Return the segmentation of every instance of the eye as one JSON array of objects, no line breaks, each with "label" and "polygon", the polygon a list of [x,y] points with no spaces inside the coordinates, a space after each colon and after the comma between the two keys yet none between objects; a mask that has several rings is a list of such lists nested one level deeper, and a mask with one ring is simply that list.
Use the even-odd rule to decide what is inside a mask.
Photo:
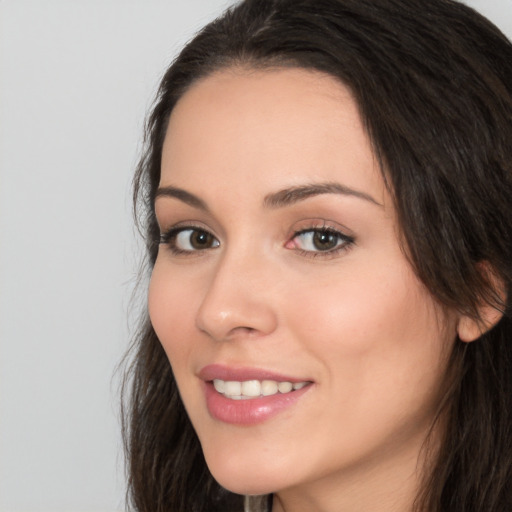
[{"label": "eye", "polygon": [[175,254],[180,254],[201,251],[218,247],[221,243],[210,233],[203,229],[192,227],[176,227],[161,235],[160,244],[167,244]]},{"label": "eye", "polygon": [[309,229],[301,231],[295,234],[291,241],[286,246],[287,248],[300,250],[306,253],[326,253],[331,254],[346,248],[354,242],[354,239],[335,230],[323,228],[324,229]]}]

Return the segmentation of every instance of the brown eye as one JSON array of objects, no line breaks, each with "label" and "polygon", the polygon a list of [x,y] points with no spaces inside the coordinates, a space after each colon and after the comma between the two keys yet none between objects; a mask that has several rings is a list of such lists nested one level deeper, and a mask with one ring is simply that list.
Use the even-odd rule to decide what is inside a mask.
[{"label": "brown eye", "polygon": [[210,248],[213,246],[215,239],[211,234],[205,231],[193,230],[186,230],[190,245],[193,249],[198,250]]},{"label": "brown eye", "polygon": [[339,236],[333,233],[329,232],[315,231],[312,238],[312,243],[315,248],[319,251],[327,251],[333,249],[338,245],[339,241]]},{"label": "brown eye", "polygon": [[349,246],[354,242],[353,238],[331,229],[310,229],[299,232],[295,235],[292,241],[294,243],[289,247],[291,248],[299,250],[305,253],[334,253],[337,251]]},{"label": "brown eye", "polygon": [[215,248],[220,245],[219,241],[210,233],[207,231],[195,228],[176,228],[161,237],[161,243],[165,243],[169,244],[170,248],[177,253],[195,252]]}]

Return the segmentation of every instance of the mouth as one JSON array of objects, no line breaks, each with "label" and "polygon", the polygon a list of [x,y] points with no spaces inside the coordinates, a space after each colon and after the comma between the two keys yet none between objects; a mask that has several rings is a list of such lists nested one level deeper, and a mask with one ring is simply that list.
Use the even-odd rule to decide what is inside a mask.
[{"label": "mouth", "polygon": [[198,374],[203,383],[207,409],[214,419],[227,423],[242,425],[249,425],[264,422],[282,411],[294,407],[313,386],[314,382],[308,379],[298,379],[255,368],[234,368],[216,364],[204,367]]},{"label": "mouth", "polygon": [[216,391],[225,397],[232,400],[248,400],[262,397],[273,396],[279,394],[287,394],[299,390],[312,383],[309,381],[302,381],[293,383],[289,381],[263,380],[229,381],[215,378],[212,382]]}]

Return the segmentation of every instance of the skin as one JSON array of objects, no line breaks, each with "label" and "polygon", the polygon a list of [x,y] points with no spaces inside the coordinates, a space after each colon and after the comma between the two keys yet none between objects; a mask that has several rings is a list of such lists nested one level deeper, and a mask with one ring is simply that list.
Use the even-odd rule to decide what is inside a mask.
[{"label": "skin", "polygon": [[[163,234],[173,227],[193,225],[212,234],[212,247],[175,254],[173,248],[186,249],[190,231],[161,244],[150,284],[149,305],[151,321],[171,363],[186,408],[199,437],[209,469],[220,484],[239,494],[275,493],[273,511],[409,511],[420,482],[424,461],[421,449],[435,416],[446,363],[461,319],[441,308],[414,274],[401,248],[394,207],[363,127],[356,105],[348,89],[331,77],[300,69],[266,70],[229,69],[200,80],[182,96],[171,116],[162,154],[161,187],[177,187],[195,195],[208,207],[207,211],[176,197],[161,196],[156,199],[156,215]],[[313,383],[294,406],[262,423],[249,426],[230,425],[209,416],[198,371],[209,363],[262,368]],[[286,205],[265,205],[265,197],[280,190],[314,183],[337,183],[358,193],[318,193]],[[352,244],[338,239],[337,251],[322,251],[295,233],[327,226],[353,238]]]}]

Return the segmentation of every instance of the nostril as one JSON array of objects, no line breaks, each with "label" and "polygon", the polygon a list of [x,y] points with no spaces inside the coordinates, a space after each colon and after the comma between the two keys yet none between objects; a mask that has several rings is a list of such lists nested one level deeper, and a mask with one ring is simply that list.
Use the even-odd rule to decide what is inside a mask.
[{"label": "nostril", "polygon": [[242,334],[252,335],[257,334],[257,330],[255,328],[242,326],[240,327],[235,328],[231,334],[241,333]]}]

